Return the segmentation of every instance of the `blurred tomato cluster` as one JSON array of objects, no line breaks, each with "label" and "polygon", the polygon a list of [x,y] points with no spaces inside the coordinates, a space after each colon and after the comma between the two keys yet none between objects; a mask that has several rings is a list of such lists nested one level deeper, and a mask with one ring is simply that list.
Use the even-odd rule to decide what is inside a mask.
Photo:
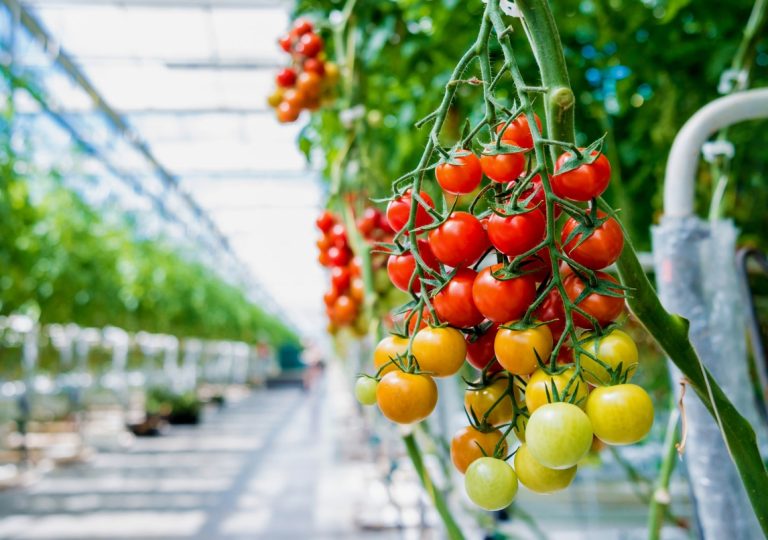
[{"label": "blurred tomato cluster", "polygon": [[268,97],[268,103],[275,109],[278,121],[288,123],[296,121],[303,109],[315,111],[325,102],[333,98],[333,89],[339,78],[339,67],[325,58],[323,38],[314,30],[313,24],[305,19],[299,19],[293,23],[292,29],[278,40],[280,48],[290,55],[290,65],[282,69],[276,76],[276,90]]}]

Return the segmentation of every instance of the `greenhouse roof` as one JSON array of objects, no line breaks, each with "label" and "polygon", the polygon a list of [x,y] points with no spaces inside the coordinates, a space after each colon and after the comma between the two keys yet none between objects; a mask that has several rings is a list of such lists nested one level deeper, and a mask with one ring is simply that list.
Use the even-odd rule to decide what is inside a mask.
[{"label": "greenhouse roof", "polygon": [[[211,219],[258,285],[262,301],[275,310],[282,311],[306,333],[320,336],[320,297],[324,279],[315,259],[313,222],[323,190],[294,144],[300,126],[279,126],[264,100],[271,90],[274,73],[282,61],[275,41],[288,24],[288,2],[239,0],[204,1],[200,0],[31,0],[22,3],[104,99],[131,127],[125,143],[141,141],[158,163]],[[47,88],[54,98],[57,113],[84,123],[90,116],[101,114],[96,103],[66,76],[51,80]],[[146,159],[134,151],[112,153],[122,170],[133,170],[159,197],[163,195],[140,167],[146,167]],[[21,52],[22,62],[31,65],[46,60]],[[34,113],[35,104],[24,104]],[[262,291],[269,290],[274,299]]]}]

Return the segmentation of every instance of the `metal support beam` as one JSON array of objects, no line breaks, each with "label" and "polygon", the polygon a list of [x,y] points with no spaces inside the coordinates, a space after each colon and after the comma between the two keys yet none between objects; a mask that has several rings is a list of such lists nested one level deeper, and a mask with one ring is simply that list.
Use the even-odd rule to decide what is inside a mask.
[{"label": "metal support beam", "polygon": [[[245,266],[239,259],[232,248],[227,237],[223,235],[211,218],[185,191],[180,190],[178,178],[170,173],[156,158],[148,146],[128,124],[123,117],[108,104],[70,56],[62,50],[59,44],[19,0],[0,0],[13,13],[19,13],[19,23],[40,43],[43,50],[47,52],[52,63],[57,64],[92,99],[96,109],[102,113],[115,131],[123,135],[128,143],[134,147],[147,161],[152,169],[163,182],[169,191],[175,191],[191,210],[194,216],[204,224],[212,241],[211,245],[200,247],[223,253],[232,263],[233,268],[242,270],[238,276],[238,281],[250,290],[251,295],[270,299],[273,307],[272,314],[280,318],[285,324],[296,327],[269,295],[267,291],[263,290],[248,273],[244,271]],[[87,142],[64,117],[54,111],[48,106],[43,97],[30,92],[48,114],[87,152],[99,158],[118,177],[135,189],[142,189],[135,179],[116,169],[103,157],[95,147]],[[166,3],[168,7],[173,7],[173,0],[150,0],[148,7]],[[219,2],[196,2],[199,7],[214,7]],[[13,70],[9,65],[1,68],[13,77]],[[159,211],[168,214],[165,205],[160,201]],[[187,224],[172,216],[180,223],[188,230]],[[132,5],[135,3],[127,0],[123,5]],[[196,237],[192,239],[199,242],[200,238]],[[88,5],[99,5],[92,2]]]}]

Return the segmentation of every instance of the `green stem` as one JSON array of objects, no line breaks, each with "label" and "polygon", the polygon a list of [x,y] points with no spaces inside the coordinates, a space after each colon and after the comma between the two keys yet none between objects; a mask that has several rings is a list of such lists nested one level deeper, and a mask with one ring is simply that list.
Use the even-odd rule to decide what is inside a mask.
[{"label": "green stem", "polygon": [[[734,406],[698,357],[688,337],[688,322],[681,317],[670,314],[663,307],[640,264],[630,238],[627,238],[617,265],[622,283],[631,288],[632,294],[628,295],[627,302],[634,314],[685,376],[689,384],[718,423],[725,443],[738,470],[756,516],[764,533],[768,537],[768,508],[763,495],[768,487],[768,473],[761,457],[753,428]],[[550,86],[552,81],[568,81],[561,45],[547,0],[518,0],[516,4],[522,13],[528,28],[528,37],[535,51],[545,85]],[[550,99],[546,102],[549,134],[551,138],[561,137],[565,141],[574,141],[573,106],[566,111]],[[542,173],[543,187],[548,188],[548,179]],[[534,125],[531,132],[536,136]]]},{"label": "green stem", "polygon": [[[554,17],[547,3],[541,0],[517,0],[515,3],[523,16],[525,30],[539,66],[543,86],[547,89],[546,94],[545,109],[549,138],[561,141],[574,142],[574,123],[575,97],[571,88],[561,41]],[[554,161],[557,157],[558,149],[551,146],[550,151]]]},{"label": "green stem", "polygon": [[464,540],[465,538],[458,525],[454,519],[448,506],[443,494],[434,484],[428,472],[425,467],[420,449],[412,433],[402,437],[410,458],[425,490],[430,497],[435,507],[442,519],[446,529],[447,536],[452,540]]},{"label": "green stem", "polygon": [[677,426],[680,415],[673,398],[670,410],[670,414],[663,446],[664,452],[660,469],[652,495],[649,508],[648,525],[648,540],[660,540],[661,529],[670,504],[670,494],[669,489],[672,473],[675,467],[677,455]]}]

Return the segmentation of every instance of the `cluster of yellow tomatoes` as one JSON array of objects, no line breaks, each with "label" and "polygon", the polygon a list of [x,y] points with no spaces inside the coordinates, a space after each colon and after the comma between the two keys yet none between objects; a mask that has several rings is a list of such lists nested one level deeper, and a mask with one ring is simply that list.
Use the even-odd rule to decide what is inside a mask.
[{"label": "cluster of yellow tomatoes", "polygon": [[[595,200],[608,186],[611,164],[598,150],[569,150],[561,155],[550,178],[555,203],[548,206],[541,178],[525,170],[533,143],[527,119],[523,114],[498,126],[495,137],[504,139],[479,157],[467,148],[453,150],[436,168],[436,181],[447,195],[463,195],[476,191],[485,178],[501,186],[496,191],[497,206],[474,213],[453,211],[439,219],[427,194],[406,191],[393,198],[386,213],[393,231],[422,237],[390,255],[389,267],[392,283],[411,294],[416,307],[407,315],[402,335],[388,335],[376,347],[373,360],[376,372],[358,377],[354,391],[361,404],[377,405],[384,417],[403,425],[425,420],[437,405],[438,393],[434,378],[454,376],[468,363],[480,372],[465,393],[464,406],[469,423],[451,438],[451,458],[457,470],[465,475],[466,493],[478,506],[490,510],[501,509],[512,503],[520,483],[535,492],[548,493],[568,487],[581,461],[597,441],[611,445],[630,445],[643,439],[652,428],[654,413],[651,398],[642,387],[630,383],[638,364],[638,349],[630,336],[616,327],[625,307],[624,293],[614,278],[602,271],[616,261],[623,247],[622,231],[615,218],[596,211]],[[547,245],[547,223],[556,223],[561,239],[554,248]]]},{"label": "cluster of yellow tomatoes", "polygon": [[300,18],[293,25],[292,29],[279,40],[279,47],[291,56],[291,65],[281,70],[276,76],[276,90],[268,97],[268,102],[275,110],[279,122],[288,123],[296,121],[303,109],[313,111],[320,107],[324,100],[332,98],[332,91],[339,79],[339,70],[337,65],[324,59],[324,41],[315,31],[312,22]]}]

